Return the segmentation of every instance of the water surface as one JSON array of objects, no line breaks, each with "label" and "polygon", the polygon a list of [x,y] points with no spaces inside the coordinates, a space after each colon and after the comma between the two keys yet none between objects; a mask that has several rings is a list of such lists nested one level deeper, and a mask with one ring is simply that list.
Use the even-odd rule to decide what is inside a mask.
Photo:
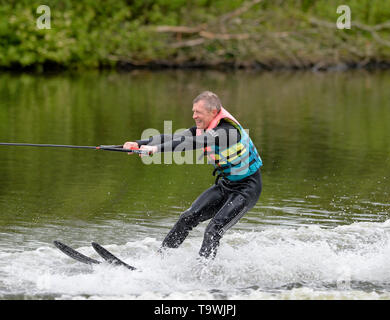
[{"label": "water surface", "polygon": [[[130,73],[89,73],[39,76],[0,74],[0,141],[84,145],[119,144],[139,138],[148,127],[164,132],[164,121],[171,120],[173,131],[192,126],[191,100],[203,90],[212,90],[220,96],[225,107],[247,128],[263,159],[263,192],[257,205],[224,236],[216,259],[206,266],[198,265],[196,260],[206,222],[194,230],[180,248],[163,257],[156,253],[162,240],[181,212],[188,208],[198,195],[214,182],[209,165],[169,163],[168,154],[165,163],[146,165],[137,157],[120,153],[88,150],[42,148],[0,147],[0,295],[2,299],[18,298],[53,299],[97,298],[152,299],[170,298],[193,299],[332,299],[347,298],[368,299],[389,298],[390,280],[389,202],[390,182],[390,90],[390,74],[357,72],[337,73],[274,73],[173,71],[157,72],[138,71]],[[71,260],[53,247],[52,240],[60,240],[97,259],[90,245],[91,240],[99,242],[142,271],[129,274],[126,270],[106,266],[90,267]]]}]

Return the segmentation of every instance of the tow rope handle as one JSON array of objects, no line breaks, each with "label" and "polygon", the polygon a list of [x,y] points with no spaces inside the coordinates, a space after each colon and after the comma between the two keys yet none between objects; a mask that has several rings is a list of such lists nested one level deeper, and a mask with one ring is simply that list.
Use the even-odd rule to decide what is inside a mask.
[{"label": "tow rope handle", "polygon": [[148,156],[152,155],[152,153],[151,151],[143,150],[139,149],[141,148],[133,147],[129,149],[124,149],[122,145],[102,145],[95,148],[98,150],[112,151],[125,152],[132,153],[150,155]]}]

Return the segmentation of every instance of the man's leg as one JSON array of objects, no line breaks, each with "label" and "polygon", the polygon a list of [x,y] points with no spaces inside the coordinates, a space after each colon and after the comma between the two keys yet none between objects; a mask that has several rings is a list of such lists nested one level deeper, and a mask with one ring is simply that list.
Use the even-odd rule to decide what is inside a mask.
[{"label": "man's leg", "polygon": [[241,195],[234,193],[229,196],[225,203],[218,212],[215,216],[210,222],[205,231],[203,242],[199,254],[206,258],[212,257],[213,258],[215,257],[219,242],[225,232],[230,228],[249,210],[253,207],[252,203],[251,203]]},{"label": "man's leg", "polygon": [[206,228],[202,245],[199,254],[202,256],[207,258],[211,256],[215,257],[219,242],[225,232],[241,219],[244,214],[254,207],[258,200],[262,191],[262,184],[261,173],[260,170],[258,172],[247,178],[244,182],[240,182],[232,187],[232,185],[226,184],[222,187],[230,193],[224,203]]},{"label": "man's leg", "polygon": [[187,236],[190,231],[200,223],[213,217],[218,211],[224,203],[225,197],[223,192],[219,186],[214,185],[202,193],[194,202],[189,209],[188,209],[182,214],[177,222],[167,235],[163,241],[162,247],[176,248],[180,246]]}]

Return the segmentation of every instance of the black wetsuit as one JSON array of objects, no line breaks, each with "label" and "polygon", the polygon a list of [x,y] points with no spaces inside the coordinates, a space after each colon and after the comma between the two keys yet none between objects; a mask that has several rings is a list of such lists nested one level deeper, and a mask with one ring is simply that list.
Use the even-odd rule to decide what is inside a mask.
[{"label": "black wetsuit", "polygon": [[[176,248],[184,241],[190,231],[201,222],[212,219],[206,228],[202,245],[199,254],[204,257],[214,257],[216,253],[221,238],[226,231],[236,223],[249,210],[255,205],[259,198],[262,190],[262,184],[260,168],[257,172],[239,181],[231,181],[225,178],[217,179],[215,184],[201,194],[193,203],[190,208],[185,211],[164,239],[162,245],[163,247]],[[180,150],[192,150],[201,147],[209,146],[213,144],[221,146],[222,142],[218,140],[218,136],[224,133],[228,138],[222,143],[227,143],[227,147],[233,145],[240,140],[240,133],[234,126],[222,119],[218,126],[211,132],[196,136],[196,127],[188,129],[179,134],[158,136],[145,140],[137,140],[138,145],[153,145],[157,146],[159,152],[173,151],[180,145]]]}]

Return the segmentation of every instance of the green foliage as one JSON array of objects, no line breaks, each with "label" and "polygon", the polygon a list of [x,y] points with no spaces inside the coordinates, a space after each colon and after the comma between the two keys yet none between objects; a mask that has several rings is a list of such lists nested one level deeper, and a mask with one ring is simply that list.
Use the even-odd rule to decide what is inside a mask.
[{"label": "green foliage", "polygon": [[[73,1],[69,0],[57,1],[45,1],[51,10],[51,30],[37,28],[36,21],[39,16],[36,10],[42,1],[20,1],[9,4],[2,4],[0,14],[0,66],[5,67],[19,66],[24,67],[50,63],[68,67],[97,67],[111,64],[110,56],[117,54],[124,54],[125,48],[130,48],[133,53],[132,59],[137,59],[139,54],[143,59],[148,52],[147,48],[154,45],[158,42],[154,34],[145,32],[142,27],[149,21],[159,21],[173,24],[177,21],[174,14],[165,15],[155,7],[149,12],[147,17],[140,15],[135,5],[135,11],[123,1]],[[162,1],[162,7],[166,6],[167,1]],[[152,55],[145,58],[156,58]]]},{"label": "green foliage", "polygon": [[[333,0],[265,0],[254,6],[234,19],[224,22],[224,30],[218,22],[219,17],[234,11],[251,0],[130,0],[48,0],[44,3],[51,8],[51,30],[39,30],[36,24],[38,17],[37,9],[43,2],[39,0],[0,0],[0,68],[37,67],[55,65],[67,68],[94,68],[114,66],[119,62],[139,63],[143,64],[153,61],[170,60],[174,63],[178,61],[236,61],[264,59],[265,55],[270,59],[280,57],[280,42],[272,42],[265,36],[260,36],[264,32],[280,32],[289,31],[300,32],[309,40],[299,49],[294,49],[294,53],[306,56],[312,54],[312,46],[335,48],[338,40],[331,44],[326,44],[321,40],[321,36],[309,32],[311,27],[308,19],[315,17],[334,23],[338,16],[336,12],[339,1]],[[207,23],[213,33],[246,33],[260,37],[260,41],[233,41],[208,40],[201,46],[179,48],[173,45],[177,42],[189,40],[191,35],[155,32],[154,27],[164,25],[175,26],[182,25],[192,27]],[[349,0],[344,3],[350,6],[353,20],[369,25],[374,25],[390,20],[390,2],[381,0]],[[372,41],[372,35],[368,33],[358,32],[353,40],[364,48],[364,39]],[[369,52],[376,54],[387,55],[389,50],[386,46],[377,45]],[[389,30],[380,31],[382,35],[388,38]]]}]

